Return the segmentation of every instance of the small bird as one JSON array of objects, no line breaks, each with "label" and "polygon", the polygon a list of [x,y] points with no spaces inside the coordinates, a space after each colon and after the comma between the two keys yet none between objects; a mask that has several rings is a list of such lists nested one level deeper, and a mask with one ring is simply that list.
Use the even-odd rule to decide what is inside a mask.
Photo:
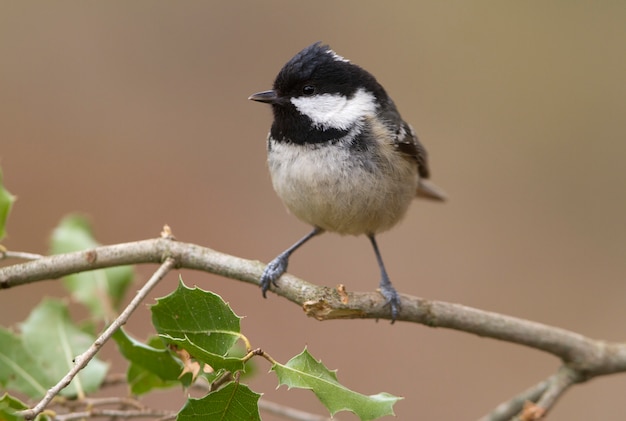
[{"label": "small bird", "polygon": [[446,199],[445,193],[427,180],[430,176],[426,150],[418,140],[413,128],[402,119],[394,103],[373,75],[333,51],[329,46],[317,42],[303,49],[285,64],[276,77],[273,89],[251,95],[250,100],[271,104],[274,118],[267,140],[268,164],[274,189],[290,212],[303,221],[313,226],[313,230],[279,255],[267,265],[260,280],[263,297],[272,284],[277,287],[277,280],[287,269],[289,259],[293,252],[312,238],[326,231],[347,235],[366,235],[372,244],[381,275],[379,290],[390,308],[392,324],[399,315],[400,299],[387,274],[375,236],[393,227],[403,218],[413,198],[420,197],[442,201]]}]

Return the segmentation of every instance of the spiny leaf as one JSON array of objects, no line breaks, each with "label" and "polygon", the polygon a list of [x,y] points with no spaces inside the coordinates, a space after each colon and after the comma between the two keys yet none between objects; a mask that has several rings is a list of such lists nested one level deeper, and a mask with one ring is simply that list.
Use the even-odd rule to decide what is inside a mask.
[{"label": "spiny leaf", "polygon": [[245,385],[240,384],[236,382],[232,382],[227,385],[214,392],[209,393],[204,397],[200,399],[189,399],[177,416],[177,421],[231,420],[241,420],[260,421],[260,416],[258,410],[258,400],[261,395],[252,391]]},{"label": "spiny leaf", "polygon": [[[162,340],[160,349],[154,347],[143,343],[129,336],[123,329],[119,329],[113,336],[122,355],[134,365],[134,375],[137,376],[140,371],[136,369],[140,367],[153,374],[163,382],[174,381],[179,382],[179,378],[182,371],[182,365],[172,356],[170,352],[162,347]],[[189,387],[190,381],[187,375],[183,384]]]},{"label": "spiny leaf", "polygon": [[164,389],[173,387],[181,384],[180,381],[162,380],[159,376],[139,365],[135,363],[131,363],[127,371],[127,381],[130,387],[130,391],[132,395],[139,396],[147,393],[155,389]]},{"label": "spiny leaf", "polygon": [[[132,266],[119,266],[117,267],[97,270],[69,275],[63,281],[66,288],[71,292],[74,299],[88,307],[95,318],[111,318],[119,305],[127,289],[133,278]],[[70,215],[63,219],[53,232],[51,240],[51,253],[56,254],[66,253],[94,248],[100,245],[93,237],[90,225],[84,217],[76,215]]]},{"label": "spiny leaf", "polygon": [[184,349],[197,360],[209,365],[215,370],[220,369],[224,369],[230,371],[230,372],[243,371],[245,367],[242,358],[233,357],[229,357],[212,353],[198,346],[187,338],[183,339],[174,338],[169,335],[160,335],[166,342],[175,344],[179,347]]},{"label": "spiny leaf", "polygon": [[293,358],[285,365],[277,363],[271,368],[276,372],[279,379],[279,385],[285,385],[289,388],[295,387],[312,390],[333,416],[340,411],[349,411],[354,413],[362,420],[372,420],[387,415],[393,415],[393,405],[401,398],[385,393],[367,396],[350,390],[338,382],[336,372],[327,369],[320,361],[316,361],[305,347],[303,352]]},{"label": "spiny leaf", "polygon": [[0,168],[0,240],[2,240],[6,234],[5,228],[7,219],[13,204],[16,199],[9,191],[4,188],[3,182],[2,172]]},{"label": "spiny leaf", "polygon": [[[35,307],[22,327],[24,345],[36,361],[36,369],[44,371],[47,376],[58,381],[74,366],[74,358],[88,349],[96,338],[82,331],[71,322],[65,304],[57,300],[47,299]],[[61,393],[65,396],[80,396],[97,390],[106,374],[107,365],[94,357],[88,364]]]},{"label": "spiny leaf", "polygon": [[240,337],[240,319],[222,299],[216,294],[196,288],[188,288],[181,281],[176,291],[165,297],[158,299],[156,304],[151,307],[153,324],[160,336],[167,340],[174,340],[187,341],[211,354],[226,356],[229,351]]}]

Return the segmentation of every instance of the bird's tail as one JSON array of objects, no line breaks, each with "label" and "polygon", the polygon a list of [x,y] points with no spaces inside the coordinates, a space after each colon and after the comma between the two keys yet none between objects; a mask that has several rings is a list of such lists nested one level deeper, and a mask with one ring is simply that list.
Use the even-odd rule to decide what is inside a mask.
[{"label": "bird's tail", "polygon": [[420,178],[417,189],[416,193],[416,197],[422,198],[439,201],[446,201],[448,198],[447,194],[440,188],[436,185],[427,179]]}]

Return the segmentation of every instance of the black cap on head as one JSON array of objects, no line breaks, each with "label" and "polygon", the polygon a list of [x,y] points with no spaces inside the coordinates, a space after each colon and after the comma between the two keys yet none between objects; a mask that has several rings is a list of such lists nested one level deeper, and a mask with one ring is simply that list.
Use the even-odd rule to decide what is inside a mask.
[{"label": "black cap on head", "polygon": [[314,85],[318,93],[340,93],[350,97],[358,88],[365,88],[379,98],[387,96],[384,90],[372,75],[360,67],[351,63],[344,58],[338,55],[327,45],[317,42],[300,51],[285,64],[277,76],[274,83],[274,89],[279,96],[297,97],[302,95],[302,90],[305,85]]}]

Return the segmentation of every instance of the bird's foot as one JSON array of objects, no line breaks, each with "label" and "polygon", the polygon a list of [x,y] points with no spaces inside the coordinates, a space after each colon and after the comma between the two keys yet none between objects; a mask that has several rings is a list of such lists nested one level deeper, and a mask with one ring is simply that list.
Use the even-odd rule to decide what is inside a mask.
[{"label": "bird's foot", "polygon": [[284,272],[286,272],[288,263],[289,255],[284,253],[282,253],[270,262],[266,267],[260,279],[260,286],[262,290],[262,294],[265,299],[266,297],[266,293],[270,286],[272,284],[277,287],[277,281]]},{"label": "bird's foot", "polygon": [[390,282],[381,281],[379,288],[380,293],[385,299],[384,307],[390,307],[391,315],[391,323],[393,324],[397,318],[399,313],[400,307],[400,299],[399,295],[395,289]]}]

